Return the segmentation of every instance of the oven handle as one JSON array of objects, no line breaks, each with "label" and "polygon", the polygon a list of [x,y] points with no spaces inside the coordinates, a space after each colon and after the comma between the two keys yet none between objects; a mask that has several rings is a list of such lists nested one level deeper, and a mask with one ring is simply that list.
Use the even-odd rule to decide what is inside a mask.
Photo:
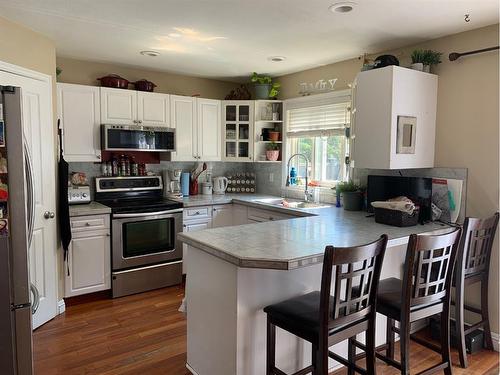
[{"label": "oven handle", "polygon": [[154,216],[168,214],[182,213],[184,209],[180,209],[163,211],[152,212],[144,213],[140,213],[120,214],[113,214],[113,218],[124,218],[145,217]]}]

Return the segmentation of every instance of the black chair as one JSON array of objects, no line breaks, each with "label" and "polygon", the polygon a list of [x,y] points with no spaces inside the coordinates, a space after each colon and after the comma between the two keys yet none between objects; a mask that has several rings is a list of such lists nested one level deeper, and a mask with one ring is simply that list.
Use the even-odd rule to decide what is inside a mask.
[{"label": "black chair", "polygon": [[[441,235],[411,235],[407,249],[404,274],[403,280],[391,278],[380,281],[377,302],[377,312],[387,316],[386,344],[376,349],[385,350],[385,356],[377,352],[377,357],[400,370],[403,375],[409,374],[410,370],[410,330],[412,323],[440,313],[441,320],[441,343],[439,347],[415,336],[411,336],[413,340],[441,354],[442,358],[441,362],[422,372],[427,375],[444,369],[445,374],[451,375],[452,369],[450,354],[450,325],[449,316],[451,297],[451,288],[453,269],[458,252],[461,230],[457,229],[450,233]],[[400,334],[400,363],[394,360],[395,333]],[[395,320],[401,324],[398,330],[395,325]]]},{"label": "black chair", "polygon": [[[350,375],[356,371],[363,374],[375,374],[375,340],[376,294],[383,260],[387,243],[387,235],[382,235],[379,240],[363,246],[344,248],[325,247],[321,285],[321,290],[268,306],[264,310],[267,314],[267,354],[266,375],[287,375],[275,366],[276,326],[312,343],[312,364],[292,375],[301,375],[309,373],[316,375],[328,375],[328,358],[330,357],[348,367]],[[345,340],[355,340],[356,335],[366,331],[367,370],[363,369],[355,365],[354,354],[351,350],[347,360],[330,351],[329,347]],[[334,266],[335,270],[334,295],[331,297],[332,277]]]},{"label": "black chair", "polygon": [[[493,344],[492,340],[489,320],[488,301],[488,289],[489,271],[491,252],[495,235],[499,220],[499,212],[487,219],[466,218],[464,225],[462,238],[460,242],[460,248],[455,268],[454,287],[455,285],[455,307],[456,331],[460,363],[462,367],[466,368],[468,364],[467,359],[465,343],[465,336],[469,333],[479,328],[483,327],[484,341],[485,347],[493,351]],[[464,303],[464,290],[466,286],[477,282],[481,282],[481,308],[479,309]],[[481,320],[465,329],[464,316],[464,309],[472,312],[481,315]]]}]

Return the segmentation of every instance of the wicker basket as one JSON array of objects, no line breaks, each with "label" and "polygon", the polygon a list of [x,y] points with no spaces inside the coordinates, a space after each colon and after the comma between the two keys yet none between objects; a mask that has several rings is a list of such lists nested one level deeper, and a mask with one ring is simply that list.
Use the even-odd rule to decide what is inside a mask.
[{"label": "wicker basket", "polygon": [[401,211],[393,210],[382,208],[374,208],[375,216],[375,220],[377,223],[395,226],[400,227],[406,227],[413,226],[417,225],[419,216],[419,208],[415,209],[412,215]]}]

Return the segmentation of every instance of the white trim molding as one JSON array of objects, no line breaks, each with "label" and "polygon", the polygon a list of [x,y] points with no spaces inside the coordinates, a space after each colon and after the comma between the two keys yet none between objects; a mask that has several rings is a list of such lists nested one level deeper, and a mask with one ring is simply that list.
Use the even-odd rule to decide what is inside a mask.
[{"label": "white trim molding", "polygon": [[57,306],[57,310],[59,315],[64,313],[66,309],[65,303],[64,299],[60,299],[62,300],[59,300]]},{"label": "white trim molding", "polygon": [[492,332],[491,332],[493,344],[494,349],[496,352],[500,352],[500,336],[498,333]]}]

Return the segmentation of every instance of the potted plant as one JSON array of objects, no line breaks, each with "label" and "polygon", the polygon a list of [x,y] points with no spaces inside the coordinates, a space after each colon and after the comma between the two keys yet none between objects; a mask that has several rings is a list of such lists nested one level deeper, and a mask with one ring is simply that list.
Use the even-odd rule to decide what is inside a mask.
[{"label": "potted plant", "polygon": [[275,99],[279,93],[280,84],[276,82],[274,84],[272,81],[272,77],[264,75],[260,75],[255,72],[254,71],[251,77],[251,82],[253,82],[255,87],[255,93],[256,99]]},{"label": "potted plant", "polygon": [[412,62],[411,67],[411,69],[421,71],[423,71],[424,67],[424,51],[421,49],[417,49],[412,52],[411,57]]},{"label": "potted plant", "polygon": [[343,200],[343,205],[345,210],[352,211],[360,211],[363,206],[363,190],[360,185],[356,184],[350,181],[338,183],[335,188],[338,193],[342,194]]},{"label": "potted plant", "polygon": [[268,140],[271,141],[279,141],[280,139],[280,135],[281,135],[279,127],[276,125],[274,129],[268,131]]},{"label": "potted plant", "polygon": [[424,71],[429,73],[432,65],[433,66],[434,66],[440,63],[441,63],[441,59],[442,53],[440,52],[435,51],[431,50],[423,50],[423,55]]},{"label": "potted plant", "polygon": [[269,161],[277,161],[279,158],[280,151],[279,148],[279,144],[273,141],[272,141],[266,145],[266,159]]}]

